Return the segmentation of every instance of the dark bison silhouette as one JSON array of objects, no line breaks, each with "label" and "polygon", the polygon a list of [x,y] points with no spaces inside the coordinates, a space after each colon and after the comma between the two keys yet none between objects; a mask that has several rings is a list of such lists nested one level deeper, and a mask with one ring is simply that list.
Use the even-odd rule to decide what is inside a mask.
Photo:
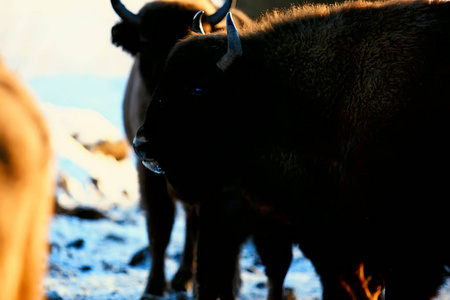
[{"label": "dark bison silhouette", "polygon": [[[248,28],[236,29],[229,14],[227,18],[227,33],[197,34],[177,43],[170,52],[160,79],[156,85],[146,118],[136,137],[135,150],[148,167],[164,171],[169,181],[185,201],[200,200],[197,278],[199,299],[214,299],[225,290],[234,272],[234,261],[244,230],[278,233],[280,243],[271,243],[275,254],[279,244],[297,243],[314,264],[324,286],[323,299],[378,299],[384,288],[387,299],[431,299],[446,277],[445,266],[449,264],[447,206],[450,162],[447,158],[450,148],[447,138],[449,130],[450,92],[446,84],[450,73],[450,3],[431,1],[348,2],[335,6],[306,6],[270,14]],[[268,255],[275,261],[281,255]]]}]

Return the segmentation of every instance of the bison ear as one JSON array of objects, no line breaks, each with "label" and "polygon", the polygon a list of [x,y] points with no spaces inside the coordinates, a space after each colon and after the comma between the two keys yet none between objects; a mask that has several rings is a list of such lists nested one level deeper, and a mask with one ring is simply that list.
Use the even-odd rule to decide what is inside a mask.
[{"label": "bison ear", "polygon": [[225,71],[231,66],[235,59],[242,56],[243,52],[241,43],[240,38],[235,25],[232,18],[232,14],[229,12],[226,17],[227,39],[227,47],[228,49],[226,54],[217,62],[217,66],[223,71]]},{"label": "bison ear", "polygon": [[139,52],[140,44],[140,36],[137,27],[130,23],[126,22],[121,22],[112,27],[112,42],[114,45],[122,47],[124,51],[129,53],[134,56]]}]

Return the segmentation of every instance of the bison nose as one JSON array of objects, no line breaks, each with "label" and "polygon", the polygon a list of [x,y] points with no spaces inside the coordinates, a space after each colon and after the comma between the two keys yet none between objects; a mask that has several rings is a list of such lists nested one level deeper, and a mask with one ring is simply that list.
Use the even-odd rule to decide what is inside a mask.
[{"label": "bison nose", "polygon": [[133,147],[136,154],[141,160],[146,160],[148,159],[147,155],[147,151],[149,143],[148,139],[143,136],[136,135],[133,140]]},{"label": "bison nose", "polygon": [[164,172],[157,161],[149,157],[149,152],[151,156],[151,153],[150,148],[151,144],[148,139],[141,135],[139,135],[139,131],[138,133],[133,140],[133,147],[137,156],[141,159],[143,165],[148,169],[153,172],[157,174],[164,174]]}]

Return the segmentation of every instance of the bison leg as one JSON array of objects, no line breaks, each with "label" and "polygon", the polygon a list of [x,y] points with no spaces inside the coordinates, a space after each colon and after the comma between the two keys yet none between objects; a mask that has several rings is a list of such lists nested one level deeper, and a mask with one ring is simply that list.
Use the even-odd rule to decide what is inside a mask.
[{"label": "bison leg", "polygon": [[[321,278],[323,289],[323,300],[331,300],[335,299],[344,300],[354,300],[356,299],[350,295],[347,289],[343,284],[342,274],[340,274],[333,272],[317,272]],[[366,298],[357,298],[356,300],[362,300],[366,300]]]},{"label": "bison leg", "polygon": [[215,300],[219,297],[223,300],[235,299],[234,285],[236,282],[235,278],[239,255],[241,245],[249,234],[249,224],[251,217],[244,205],[245,202],[240,200],[237,193],[224,193],[203,201],[200,205],[200,212],[199,235],[197,255],[197,295],[199,300],[211,299]]},{"label": "bison leg", "polygon": [[[317,272],[321,278],[323,289],[323,299],[326,300],[330,299],[349,300],[382,300],[382,293],[384,286],[384,280],[380,273],[374,269],[368,268],[362,263],[354,263],[351,259],[341,255],[341,259],[342,265],[339,261],[337,264],[328,260],[322,260],[326,264],[318,263],[316,259],[311,259],[314,264]],[[337,257],[335,261],[339,260]]]},{"label": "bison leg", "polygon": [[358,262],[353,260],[352,256],[357,256],[345,252],[339,248],[332,246],[340,244],[338,238],[334,238],[330,235],[327,236],[323,231],[317,231],[315,234],[318,238],[309,236],[305,239],[300,241],[299,245],[304,255],[310,259],[313,264],[316,271],[320,278],[323,287],[322,300],[354,300],[342,283],[345,279],[353,277]]},{"label": "bison leg", "polygon": [[139,163],[138,167],[142,206],[146,212],[147,224],[147,229],[150,245],[150,249],[152,260],[150,273],[145,291],[145,294],[157,295],[162,296],[166,288],[166,282],[164,268],[165,251],[169,242],[174,220],[175,207],[174,202],[169,196],[167,190],[167,185],[165,177],[154,173],[146,169]]},{"label": "bison leg", "polygon": [[268,278],[268,285],[269,289],[268,300],[279,300],[284,299],[284,294],[283,287],[284,281],[292,260],[292,243],[279,232],[272,232],[268,234],[266,230],[266,234],[256,234],[253,239],[263,264],[266,266],[266,274]]},{"label": "bison leg", "polygon": [[192,279],[193,273],[193,263],[194,259],[197,240],[198,224],[198,215],[194,206],[184,205],[186,213],[186,240],[184,250],[183,258],[181,262],[180,267],[173,279],[171,284],[173,291],[186,291],[188,283]]},{"label": "bison leg", "polygon": [[420,257],[418,258],[413,258],[403,266],[398,266],[392,269],[386,276],[386,299],[408,299],[429,300],[436,296],[438,290],[445,280],[445,267],[441,264],[437,264],[427,261],[425,265],[424,262],[418,262],[414,260],[421,259]]}]

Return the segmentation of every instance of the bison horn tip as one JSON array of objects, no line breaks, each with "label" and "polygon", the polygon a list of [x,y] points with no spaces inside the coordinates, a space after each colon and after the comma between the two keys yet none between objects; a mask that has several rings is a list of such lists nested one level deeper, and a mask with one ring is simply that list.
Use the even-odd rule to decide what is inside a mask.
[{"label": "bison horn tip", "polygon": [[217,66],[223,71],[229,68],[235,59],[243,55],[243,51],[239,35],[236,27],[233,20],[232,15],[229,11],[226,17],[227,39],[227,43],[228,49],[226,54],[217,62]]},{"label": "bison horn tip", "polygon": [[198,33],[205,34],[202,23],[202,18],[204,14],[204,11],[201,10],[196,13],[193,19],[193,24],[192,22],[191,30],[196,33]]},{"label": "bison horn tip", "polygon": [[135,25],[139,25],[140,21],[140,17],[137,15],[128,10],[120,1],[121,0],[111,0],[111,4],[114,10],[122,19],[124,21],[131,24]]}]

